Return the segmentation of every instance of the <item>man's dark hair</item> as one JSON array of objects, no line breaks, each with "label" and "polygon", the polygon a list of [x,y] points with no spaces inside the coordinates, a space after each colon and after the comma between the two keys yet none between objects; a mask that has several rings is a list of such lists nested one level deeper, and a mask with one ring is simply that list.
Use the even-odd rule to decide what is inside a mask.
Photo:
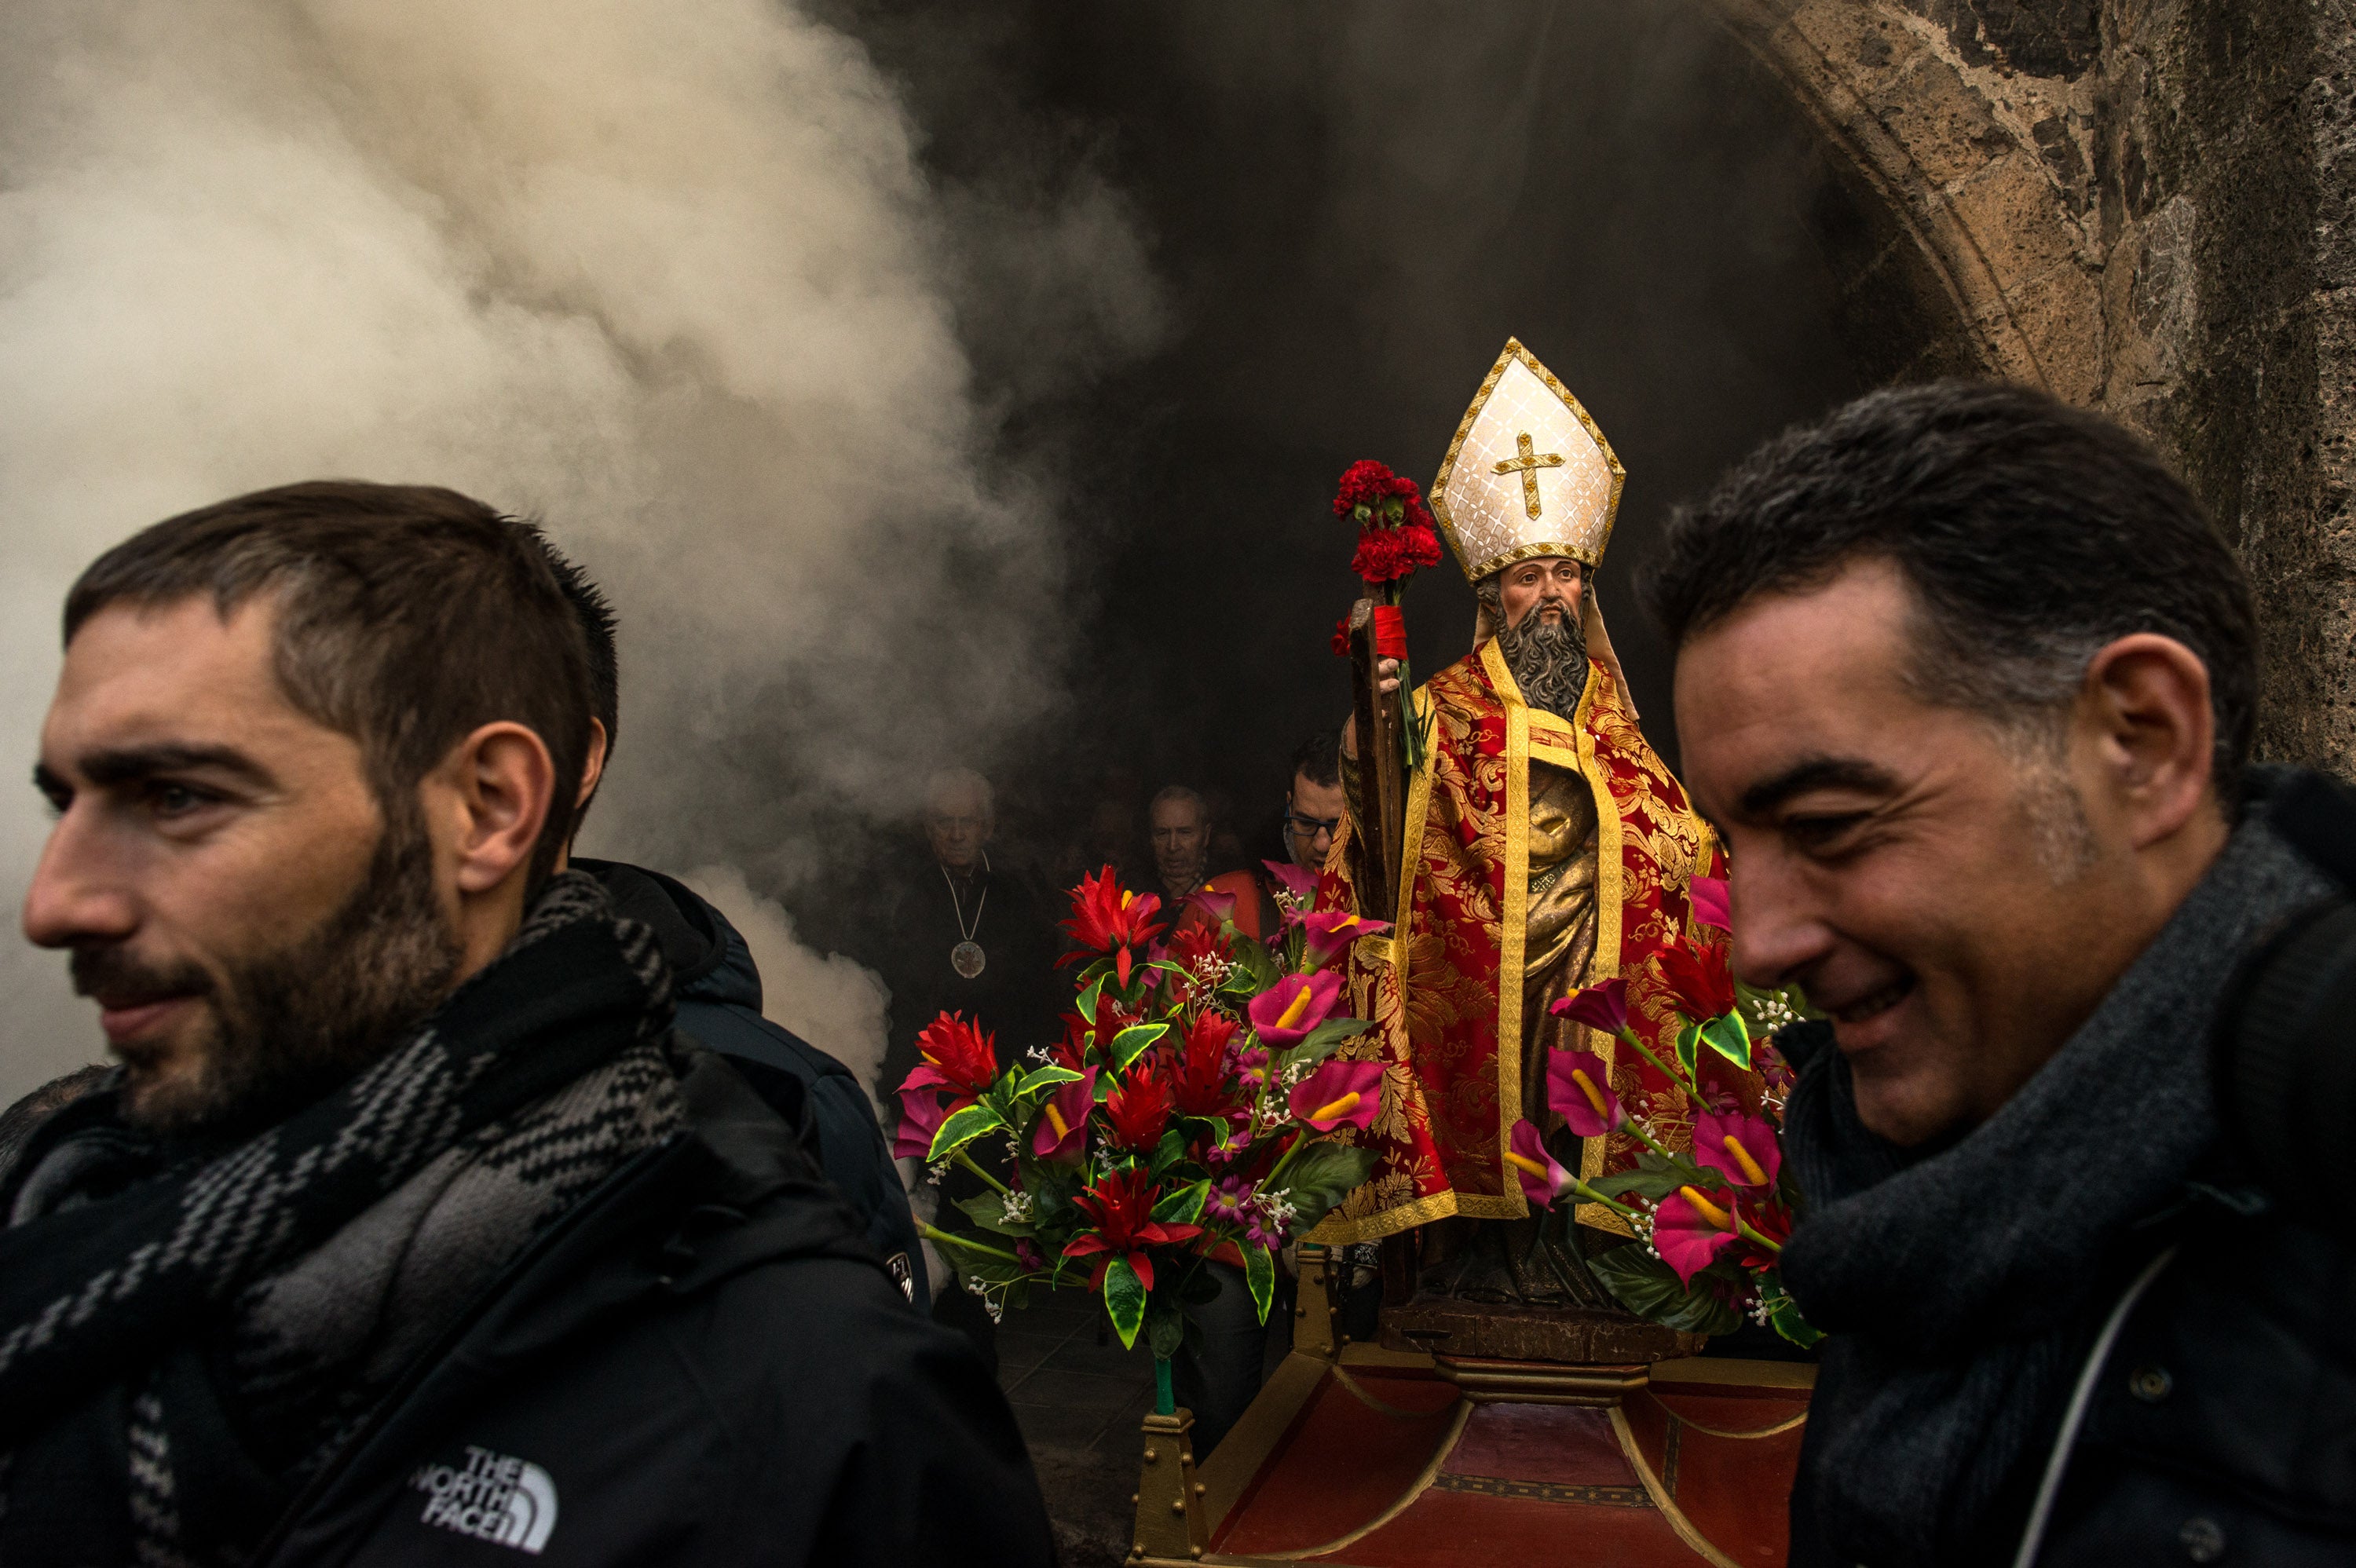
[{"label": "man's dark hair", "polygon": [[118,602],[150,606],[203,593],[224,619],[260,593],[278,595],[273,665],[279,686],[298,711],[359,741],[380,804],[392,816],[419,781],[475,728],[500,720],[521,723],[540,735],[554,761],[555,788],[530,873],[535,889],[567,839],[586,755],[592,705],[590,659],[580,620],[545,555],[509,519],[484,504],[444,488],[323,480],[256,492],[158,522],[100,556],[71,587],[63,613],[67,643],[94,613]]},{"label": "man's dark hair", "polygon": [[[556,548],[537,522],[517,519],[512,524],[541,551],[581,625],[587,655],[593,717],[603,726],[605,737],[604,763],[610,765],[616,741],[618,726],[618,663],[616,639],[617,618],[609,599],[584,569]],[[575,835],[597,793],[594,788],[589,797],[581,802],[571,823]]]},{"label": "man's dark hair", "polygon": [[1292,776],[1306,776],[1312,784],[1328,787],[1339,786],[1340,781],[1339,728],[1325,728],[1313,732],[1297,746],[1291,756],[1291,773],[1286,780],[1289,791]]},{"label": "man's dark hair", "polygon": [[2215,721],[2214,779],[2230,808],[2252,745],[2256,698],[2255,626],[2250,591],[2239,563],[2199,502],[2144,443],[2108,420],[2018,387],[1953,380],[1869,393],[1815,426],[1792,430],[1766,443],[1730,474],[1705,502],[1678,509],[1641,588],[1674,648],[1760,594],[1810,592],[1861,559],[1892,561],[1914,590],[1919,610],[1912,685],[1926,699],[1982,713],[2010,729],[2043,731],[2079,690],[2092,655],[2118,636],[2150,631],[2180,641],[2207,665]]}]

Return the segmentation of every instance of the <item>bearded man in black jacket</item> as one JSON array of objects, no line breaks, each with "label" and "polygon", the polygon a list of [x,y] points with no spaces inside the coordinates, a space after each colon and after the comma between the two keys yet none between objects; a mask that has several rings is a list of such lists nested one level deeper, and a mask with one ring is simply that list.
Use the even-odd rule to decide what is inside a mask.
[{"label": "bearded man in black jacket", "polygon": [[1011,1412],[969,1350],[913,1311],[785,1124],[727,1063],[672,1029],[671,980],[659,941],[584,873],[554,871],[584,770],[591,708],[583,635],[543,556],[488,507],[444,490],[322,483],[259,493],[157,524],[97,560],[68,597],[65,658],[36,777],[59,816],[24,908],[30,937],[70,953],[76,987],[97,1001],[118,1072],[40,1125],[0,1176],[0,1564],[498,1561],[514,1550],[553,1563],[1046,1563],[1048,1528]]},{"label": "bearded man in black jacket", "polygon": [[1730,850],[1734,964],[1755,985],[1798,984],[1828,1017],[1782,1037],[1800,1075],[1786,1109],[1785,1154],[1807,1208],[1781,1256],[1783,1280],[1826,1341],[1791,1512],[1794,1564],[2345,1563],[2356,1554],[2356,1360],[2346,1323],[2356,1245],[2294,1217],[2225,1131],[2210,1060],[2241,962],[2339,891],[2295,824],[2334,785],[2249,763],[2257,687],[2254,611],[2240,566],[2186,488],[2133,438],[2099,418],[2015,388],[1951,383],[1881,392],[1766,446],[1672,527],[1646,590],[1675,645],[1684,777]]}]

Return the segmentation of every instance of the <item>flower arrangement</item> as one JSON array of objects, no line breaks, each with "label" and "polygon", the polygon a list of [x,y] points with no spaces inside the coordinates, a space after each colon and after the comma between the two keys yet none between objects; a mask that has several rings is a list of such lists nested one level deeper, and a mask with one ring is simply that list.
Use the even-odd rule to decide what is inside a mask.
[{"label": "flower arrangement", "polygon": [[[1626,1131],[1645,1147],[1633,1169],[1587,1183],[1549,1156],[1537,1126],[1517,1123],[1506,1156],[1531,1203],[1547,1208],[1566,1198],[1602,1204],[1624,1219],[1644,1244],[1618,1248],[1590,1261],[1594,1274],[1629,1310],[1675,1328],[1707,1333],[1730,1333],[1746,1315],[1803,1347],[1820,1339],[1780,1283],[1776,1264],[1802,1201],[1781,1159],[1781,1109],[1793,1078],[1767,1036],[1801,1016],[1800,1005],[1788,992],[1751,990],[1732,979],[1725,944],[1686,936],[1649,955],[1632,980],[1666,1000],[1680,1021],[1672,1061],[1652,1053],[1629,1026],[1631,978],[1614,979],[1558,1002],[1551,1010],[1608,1035],[1651,1060],[1697,1106],[1690,1154],[1671,1152],[1643,1116],[1630,1113],[1600,1055],[1581,1051],[1556,1051],[1548,1065],[1548,1104],[1580,1138]],[[1690,884],[1696,922],[1723,929],[1729,925],[1727,882],[1702,877]],[[1757,1072],[1760,1088],[1751,1103],[1717,1075],[1718,1063]]]},{"label": "flower arrangement", "polygon": [[1382,1109],[1382,1065],[1334,1059],[1337,1049],[1371,1024],[1342,1014],[1343,976],[1336,964],[1357,935],[1381,934],[1384,924],[1311,909],[1314,888],[1307,873],[1271,863],[1285,925],[1280,939],[1264,945],[1233,924],[1232,900],[1200,894],[1169,928],[1155,920],[1162,900],[1120,890],[1108,865],[1073,889],[1069,933],[1077,990],[1060,1040],[1031,1048],[1023,1064],[999,1071],[992,1041],[976,1024],[945,1012],[918,1037],[922,1061],[903,1083],[896,1153],[971,1171],[985,1189],[958,1204],[980,1232],[955,1233],[922,1227],[996,1317],[1040,1287],[1083,1286],[1098,1294],[1125,1348],[1144,1332],[1156,1357],[1161,1410],[1170,1411],[1169,1361],[1189,1329],[1183,1307],[1218,1293],[1212,1260],[1237,1266],[1264,1323],[1281,1249],[1368,1176],[1373,1154],[1332,1141],[1339,1127],[1368,1127]]}]

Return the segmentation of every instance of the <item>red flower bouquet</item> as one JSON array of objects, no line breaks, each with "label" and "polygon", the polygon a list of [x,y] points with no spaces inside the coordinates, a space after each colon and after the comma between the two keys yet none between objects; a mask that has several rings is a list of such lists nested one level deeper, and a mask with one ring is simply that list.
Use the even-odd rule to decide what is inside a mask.
[{"label": "red flower bouquet", "polygon": [[[1335,517],[1355,520],[1360,528],[1357,546],[1352,568],[1376,592],[1425,566],[1437,565],[1442,557],[1434,524],[1417,485],[1377,462],[1362,459],[1344,473],[1333,506]],[[1385,600],[1396,603],[1395,594]]]},{"label": "red flower bouquet", "polygon": [[[1168,1410],[1167,1363],[1184,1334],[1183,1305],[1210,1298],[1221,1286],[1208,1261],[1237,1264],[1265,1321],[1280,1250],[1368,1176],[1374,1154],[1349,1143],[1378,1116],[1384,1104],[1381,1065],[1332,1059],[1369,1023],[1335,1013],[1342,994],[1334,943],[1317,939],[1290,907],[1283,933],[1268,946],[1238,931],[1228,909],[1207,902],[1159,946],[1158,900],[1121,893],[1109,867],[1073,890],[1071,921],[1079,991],[1058,1040],[1031,1049],[1026,1064],[996,1072],[987,1036],[947,1015],[924,1033],[924,1060],[904,1083],[896,1148],[973,1171],[988,1189],[958,1205],[980,1229],[959,1234],[922,1228],[995,1316],[1041,1287],[1096,1290],[1124,1345],[1148,1333]],[[1379,934],[1384,926],[1363,922],[1347,934]]]},{"label": "red flower bouquet", "polygon": [[[1517,1124],[1506,1156],[1530,1201],[1544,1208],[1566,1198],[1603,1204],[1620,1214],[1644,1242],[1590,1259],[1591,1270],[1628,1309],[1675,1328],[1708,1333],[1731,1332],[1746,1314],[1804,1347],[1820,1339],[1781,1285],[1776,1262],[1801,1204],[1780,1155],[1782,1097],[1791,1080],[1765,1035],[1800,1017],[1800,1005],[1789,993],[1753,991],[1732,979],[1724,944],[1687,935],[1651,955],[1632,983],[1667,1001],[1683,1021],[1670,1061],[1653,1055],[1629,1026],[1629,979],[1614,979],[1557,1003],[1552,1011],[1617,1039],[1653,1061],[1697,1107],[1690,1153],[1672,1152],[1620,1097],[1600,1056],[1582,1051],[1558,1051],[1548,1064],[1548,1103],[1582,1138],[1624,1129],[1646,1146],[1634,1169],[1589,1184],[1569,1172],[1547,1153],[1536,1125]],[[1691,891],[1697,923],[1723,926],[1729,919],[1724,880],[1697,878]],[[1758,1074],[1765,1088],[1753,1107],[1722,1086],[1711,1069],[1719,1061]]]},{"label": "red flower bouquet", "polygon": [[[1398,475],[1382,463],[1361,459],[1343,473],[1332,507],[1335,517],[1356,522],[1359,532],[1351,565],[1376,603],[1376,645],[1382,656],[1398,659],[1401,693],[1412,691],[1399,609],[1404,581],[1417,570],[1440,563],[1441,553],[1434,521],[1415,482]],[[1422,763],[1421,721],[1409,698],[1409,720],[1400,729],[1405,763],[1410,773]],[[1346,617],[1337,627],[1332,645],[1336,654],[1347,656],[1351,648]]]}]

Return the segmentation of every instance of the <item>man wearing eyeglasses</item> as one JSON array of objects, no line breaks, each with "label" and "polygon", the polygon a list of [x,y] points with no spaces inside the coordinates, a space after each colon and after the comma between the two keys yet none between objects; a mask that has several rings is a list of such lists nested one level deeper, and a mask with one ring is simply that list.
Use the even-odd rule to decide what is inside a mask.
[{"label": "man wearing eyeglasses", "polygon": [[1323,866],[1344,810],[1345,795],[1341,779],[1338,731],[1329,726],[1312,734],[1295,750],[1284,816],[1284,842],[1292,864],[1314,871]]}]

